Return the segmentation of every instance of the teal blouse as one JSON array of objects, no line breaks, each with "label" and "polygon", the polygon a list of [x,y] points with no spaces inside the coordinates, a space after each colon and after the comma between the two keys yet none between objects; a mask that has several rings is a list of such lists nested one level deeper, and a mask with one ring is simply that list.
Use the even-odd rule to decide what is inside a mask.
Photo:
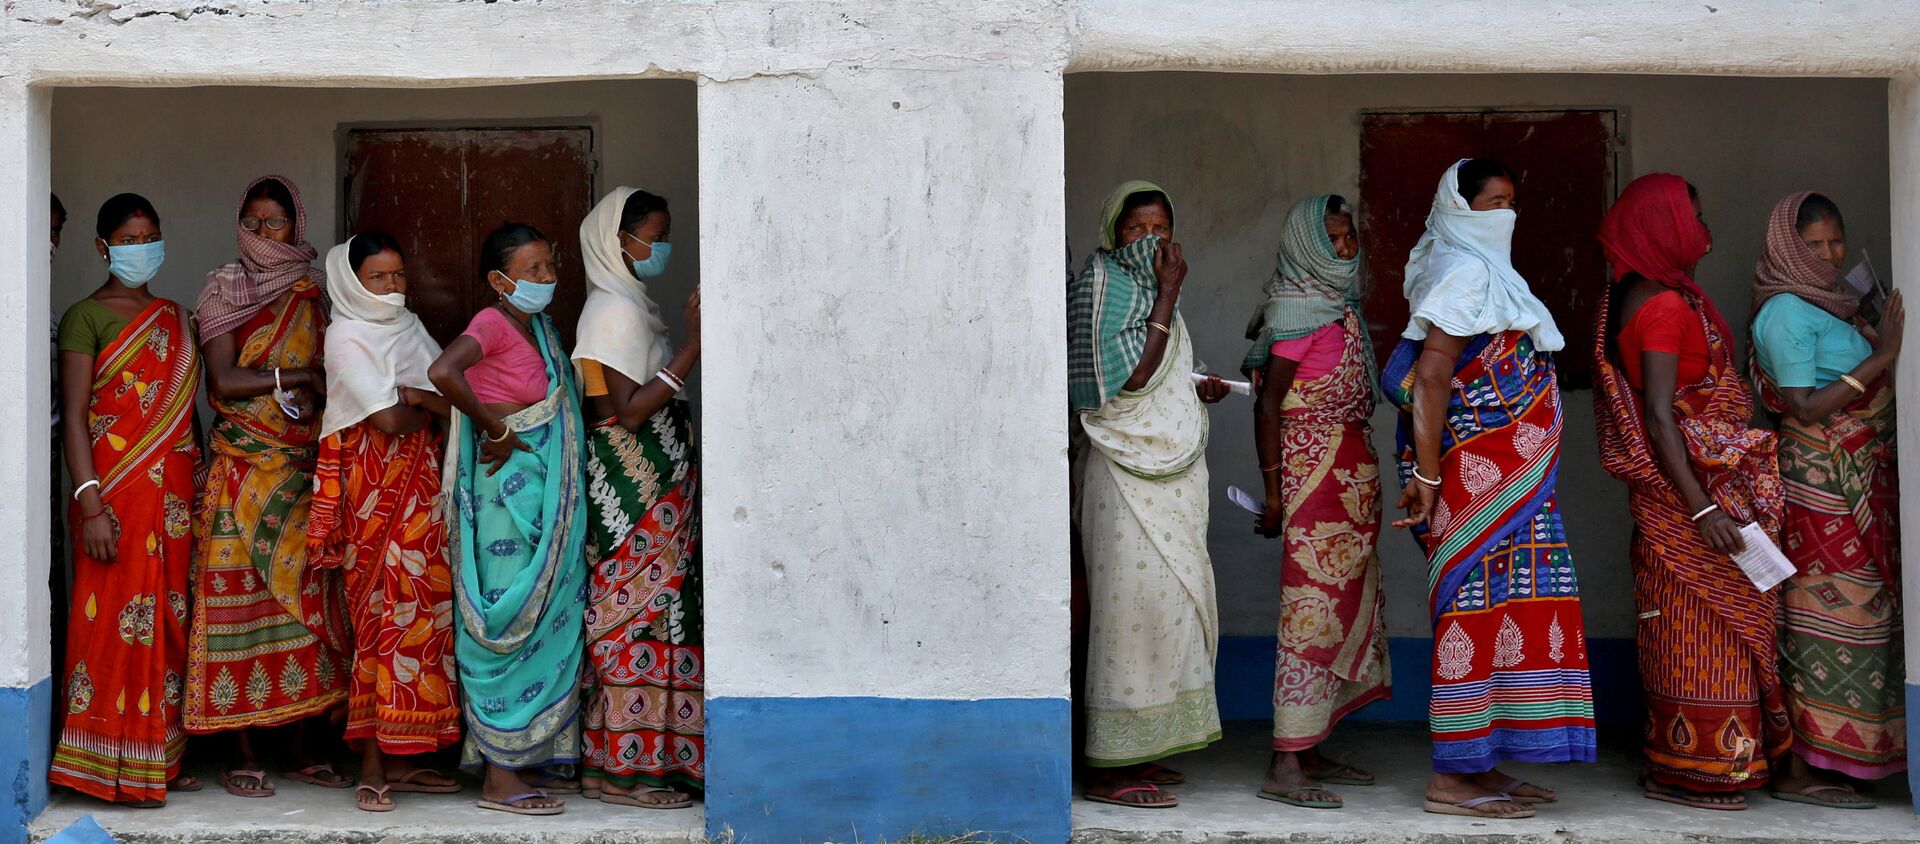
[{"label": "teal blouse", "polygon": [[1822,388],[1850,372],[1873,352],[1872,344],[1853,325],[1792,294],[1778,294],[1767,300],[1753,320],[1752,330],[1759,366],[1781,388]]}]

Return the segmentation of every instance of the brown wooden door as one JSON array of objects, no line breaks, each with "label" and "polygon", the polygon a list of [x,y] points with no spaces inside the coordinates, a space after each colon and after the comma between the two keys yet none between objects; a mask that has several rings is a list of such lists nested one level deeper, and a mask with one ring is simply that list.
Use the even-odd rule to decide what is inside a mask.
[{"label": "brown wooden door", "polygon": [[1556,357],[1564,388],[1579,389],[1591,386],[1590,346],[1595,312],[1607,286],[1605,257],[1595,237],[1604,211],[1615,195],[1615,112],[1604,110],[1540,112],[1372,113],[1363,117],[1361,160],[1362,235],[1370,283],[1367,314],[1377,350],[1384,361],[1406,324],[1409,309],[1402,290],[1407,256],[1422,233],[1440,176],[1453,162],[1466,157],[1491,157],[1515,170],[1518,212],[1512,262],[1552,312],[1569,345]]},{"label": "brown wooden door", "polygon": [[560,262],[560,285],[550,309],[569,348],[586,290],[577,227],[591,208],[595,168],[592,130],[584,126],[486,129],[350,129],[345,138],[345,235],[373,229],[390,232],[407,250],[409,302],[435,338],[445,345],[464,330],[472,315],[498,298],[481,275],[479,249],[486,236],[505,221],[530,223],[553,240]]}]

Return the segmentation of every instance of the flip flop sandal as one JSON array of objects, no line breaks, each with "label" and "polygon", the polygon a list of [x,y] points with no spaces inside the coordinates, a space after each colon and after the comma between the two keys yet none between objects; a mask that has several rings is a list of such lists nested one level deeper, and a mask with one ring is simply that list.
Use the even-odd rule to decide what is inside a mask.
[{"label": "flip flop sandal", "polygon": [[[378,813],[390,812],[395,809],[396,805],[389,796],[390,786],[380,786],[360,785],[356,787],[356,807],[363,811]],[[368,802],[360,799],[361,793],[371,793],[374,797],[376,802]],[[381,800],[387,801],[382,804]]]},{"label": "flip flop sandal", "polygon": [[651,809],[678,809],[690,807],[693,801],[690,795],[682,795],[680,800],[668,803],[650,802],[639,799],[635,794],[675,793],[672,789],[660,788],[649,788],[627,794],[619,794],[603,791],[598,799],[603,803]]},{"label": "flip flop sandal", "polygon": [[421,775],[426,774],[442,773],[429,768],[415,768],[403,776],[389,779],[388,789],[396,793],[420,793],[439,794],[458,793],[462,787],[457,781],[443,784],[435,784],[419,783],[414,780]]},{"label": "flip flop sandal", "polygon": [[1344,802],[1307,799],[1296,795],[1326,790],[1308,787],[1302,787],[1278,793],[1270,792],[1263,790],[1256,795],[1260,798],[1298,807],[1313,809],[1343,809]]},{"label": "flip flop sandal", "polygon": [[[220,772],[219,780],[224,790],[234,796],[246,798],[265,798],[274,796],[276,791],[270,784],[264,771],[255,770],[236,769]],[[258,786],[250,787],[235,784],[239,780],[251,780],[260,784]]]},{"label": "flip flop sandal", "polygon": [[1697,809],[1717,811],[1744,811],[1749,807],[1744,799],[1737,803],[1724,803],[1706,802],[1702,793],[1648,783],[1643,786],[1643,795],[1649,799]]},{"label": "flip flop sandal", "polygon": [[1161,793],[1161,788],[1151,783],[1143,783],[1139,785],[1117,789],[1104,795],[1088,793],[1083,795],[1088,801],[1131,808],[1154,809],[1172,808],[1179,805],[1176,797],[1168,802],[1151,803],[1132,802],[1118,799],[1126,795],[1136,793]]},{"label": "flip flop sandal", "polygon": [[162,808],[167,804],[163,798],[158,800],[144,800],[120,804],[128,808],[137,809],[151,809]]},{"label": "flip flop sandal", "polygon": [[564,811],[564,805],[548,807],[520,807],[513,804],[524,800],[551,797],[546,791],[536,790],[514,795],[499,801],[484,799],[476,801],[476,807],[520,815],[539,816],[559,815]]},{"label": "flip flop sandal", "polygon": [[1353,786],[1373,786],[1377,780],[1370,776],[1363,778],[1355,775],[1367,773],[1349,764],[1337,764],[1318,775],[1308,775],[1308,779],[1318,783]]},{"label": "flip flop sandal", "polygon": [[317,774],[324,773],[339,776],[330,763],[318,763],[293,771],[283,771],[283,776],[290,780],[326,788],[339,789],[352,787],[353,783],[343,777],[337,780],[329,780],[321,779]]},{"label": "flip flop sandal", "polygon": [[204,782],[196,778],[194,778],[189,786],[179,786],[174,784],[180,780],[186,778],[186,774],[180,777],[176,777],[174,781],[168,783],[167,788],[170,793],[191,793],[203,790],[205,786]]},{"label": "flip flop sandal", "polygon": [[1529,786],[1546,791],[1552,791],[1544,787],[1529,783],[1518,778],[1510,778],[1509,782],[1498,790],[1506,794],[1514,801],[1531,805],[1549,804],[1557,802],[1557,795],[1544,797],[1540,796],[1515,794],[1514,790],[1524,786]]},{"label": "flip flop sandal", "polygon": [[1141,782],[1157,785],[1179,785],[1187,783],[1187,779],[1183,774],[1160,765],[1149,763],[1136,779]]},{"label": "flip flop sandal", "polygon": [[1423,808],[1425,812],[1443,815],[1461,816],[1497,820],[1521,819],[1534,817],[1536,813],[1532,807],[1526,807],[1521,812],[1503,813],[1487,811],[1479,808],[1491,803],[1499,802],[1518,803],[1511,798],[1504,795],[1489,795],[1455,803],[1448,803],[1429,799],[1424,801]]},{"label": "flip flop sandal", "polygon": [[[1877,804],[1862,797],[1851,789],[1843,786],[1831,785],[1816,785],[1796,791],[1783,792],[1779,791],[1770,792],[1774,798],[1786,801],[1837,809],[1877,809]],[[1855,799],[1849,800],[1831,801],[1812,796],[1824,792],[1838,792],[1850,795]]]}]

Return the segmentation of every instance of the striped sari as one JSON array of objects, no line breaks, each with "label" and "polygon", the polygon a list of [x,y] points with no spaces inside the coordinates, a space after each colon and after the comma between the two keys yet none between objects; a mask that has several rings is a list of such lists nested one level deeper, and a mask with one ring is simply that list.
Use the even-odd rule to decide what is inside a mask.
[{"label": "striped sari", "polygon": [[310,522],[309,550],[315,565],[342,570],[355,640],[345,738],[352,742],[373,741],[384,754],[421,754],[452,745],[461,736],[457,681],[452,661],[453,622],[451,569],[448,562],[444,513],[440,506],[442,440],[431,427],[398,436],[381,432],[366,420],[330,434],[321,444]]},{"label": "striped sari", "polygon": [[1780,671],[1793,730],[1793,750],[1813,766],[1864,779],[1881,779],[1906,769],[1906,746],[1897,511],[1898,486],[1894,458],[1895,406],[1890,378],[1882,376],[1866,393],[1822,424],[1805,425],[1789,414],[1774,382],[1750,355],[1750,368],[1767,409],[1781,416],[1779,430],[1779,469],[1786,494],[1781,547],[1801,571],[1781,587],[1779,621]]},{"label": "striped sari", "polygon": [[[1768,758],[1785,751],[1791,739],[1778,683],[1774,626],[1776,594],[1758,592],[1730,557],[1708,549],[1680,496],[1656,460],[1645,424],[1643,401],[1607,348],[1610,297],[1603,297],[1596,325],[1596,411],[1603,468],[1627,484],[1636,529],[1631,550],[1639,624],[1636,639],[1648,718],[1642,742],[1646,775],[1660,784],[1698,792],[1723,792],[1759,787],[1769,780]],[[1738,522],[1757,522],[1777,536],[1781,494],[1772,433],[1748,427],[1753,402],[1709,303],[1682,289],[1681,294],[1700,317],[1708,346],[1708,371],[1700,382],[1680,386],[1672,402],[1693,471],[1704,481],[1710,498]]]},{"label": "striped sari", "polygon": [[166,784],[178,775],[184,738],[179,717],[186,657],[187,597],[191,549],[190,510],[199,453],[191,431],[200,360],[181,305],[160,298],[149,304],[97,357],[88,411],[93,461],[100,481],[99,496],[118,536],[114,562],[90,559],[80,538],[83,521],[77,504],[70,504],[74,544],[74,600],[68,630],[64,721],[48,780],[107,801],[130,802],[166,799]]},{"label": "striped sari", "polygon": [[[1596,758],[1593,704],[1577,582],[1556,498],[1562,415],[1557,376],[1550,356],[1536,351],[1528,333],[1511,330],[1472,337],[1457,363],[1442,436],[1441,486],[1428,521],[1414,531],[1429,559],[1429,599],[1435,631],[1430,724],[1435,772],[1480,774],[1504,760],[1534,762],[1590,762]],[[1398,437],[1402,486],[1413,482],[1411,415],[1415,364],[1424,342],[1403,339],[1383,370],[1383,386],[1390,401],[1401,409]]]},{"label": "striped sari", "polygon": [[[210,434],[211,460],[195,523],[196,559],[185,715],[186,730],[196,733],[286,724],[331,709],[346,700],[351,649],[339,572],[308,565],[307,540],[318,418],[287,419],[270,393],[241,399],[209,401],[218,416]],[[317,365],[327,316],[317,286],[303,280],[233,330],[239,345],[235,366],[247,369],[297,368]]]},{"label": "striped sari", "polygon": [[550,386],[547,398],[503,420],[532,451],[516,451],[492,473],[478,461],[480,432],[456,412],[451,423],[443,486],[447,491],[449,556],[453,563],[456,619],[455,656],[467,729],[461,765],[476,771],[486,762],[509,770],[571,765],[581,761],[580,702],[583,618],[587,580],[583,549],[587,533],[584,491],[584,440],[580,392],[549,315],[535,315],[532,326]]},{"label": "striped sari", "polygon": [[585,625],[593,676],[586,716],[586,776],[620,788],[704,788],[705,728],[697,467],[688,405],[676,398],[635,433],[609,418],[592,427],[588,465],[591,524],[587,558],[592,571]]}]

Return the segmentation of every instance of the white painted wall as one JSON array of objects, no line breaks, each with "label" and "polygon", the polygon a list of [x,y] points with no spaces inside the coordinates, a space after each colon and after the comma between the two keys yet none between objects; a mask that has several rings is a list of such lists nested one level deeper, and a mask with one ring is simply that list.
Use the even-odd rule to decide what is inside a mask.
[{"label": "white painted wall", "polygon": [[912,698],[1064,697],[1067,691],[1068,580],[1064,304],[1060,283],[1063,182],[1059,75],[1044,69],[877,72],[851,70],[701,85],[699,107],[705,277],[705,302],[707,647],[711,696],[875,696]]},{"label": "white painted wall", "polygon": [[0,397],[0,443],[0,489],[11,493],[0,496],[0,535],[12,537],[0,562],[0,638],[0,688],[29,687],[50,675],[49,602],[46,574],[49,559],[48,456],[51,372],[43,319],[48,307],[48,272],[45,249],[48,222],[46,149],[49,127],[49,96],[0,75],[0,222],[0,280],[0,327]]},{"label": "white painted wall", "polygon": [[[401,122],[429,126],[482,126],[544,121],[594,126],[600,160],[596,195],[619,185],[637,185],[667,198],[676,218],[675,262],[651,289],[678,337],[683,303],[699,277],[700,255],[694,86],[690,81],[660,79],[444,90],[244,88],[62,88],[53,93],[52,184],[71,214],[55,264],[53,306],[61,311],[105,281],[104,265],[92,245],[97,209],[111,195],[126,190],[146,195],[162,215],[168,261],[152,285],[154,293],[194,306],[206,273],[235,257],[233,214],[243,188],[257,176],[278,172],[300,185],[310,220],[308,238],[322,254],[345,233],[337,231],[343,170],[338,131],[344,124]],[[546,234],[576,242],[577,229]]]},{"label": "white painted wall", "polygon": [[[1217,371],[1235,371],[1247,347],[1242,331],[1268,277],[1284,211],[1301,196],[1330,191],[1358,200],[1360,111],[1367,108],[1610,107],[1622,110],[1621,188],[1636,175],[1663,170],[1681,173],[1698,186],[1717,247],[1700,267],[1700,281],[1743,334],[1748,308],[1748,291],[1768,212],[1779,198],[1798,189],[1818,189],[1836,198],[1847,218],[1850,244],[1873,253],[1885,272],[1889,247],[1887,83],[1882,80],[1760,79],[1586,75],[1344,76],[1166,73],[1086,73],[1067,76],[1068,230],[1078,264],[1097,242],[1099,205],[1113,185],[1126,178],[1152,179],[1170,191],[1177,208],[1176,231],[1193,269],[1181,301],[1202,357]],[[1589,392],[1568,394],[1560,494],[1583,589],[1590,636],[1631,637],[1634,628],[1624,489],[1599,468]],[[1211,539],[1226,635],[1272,635],[1276,616],[1278,543],[1251,534],[1251,520],[1224,499],[1226,484],[1259,489],[1249,400],[1233,396],[1214,408],[1209,460],[1216,489]],[[1382,540],[1391,635],[1426,637],[1425,562],[1405,533],[1388,530]],[[1376,417],[1376,444],[1383,458],[1391,454],[1393,416],[1384,408]],[[1569,353],[1588,355],[1590,337],[1570,338]]]}]

